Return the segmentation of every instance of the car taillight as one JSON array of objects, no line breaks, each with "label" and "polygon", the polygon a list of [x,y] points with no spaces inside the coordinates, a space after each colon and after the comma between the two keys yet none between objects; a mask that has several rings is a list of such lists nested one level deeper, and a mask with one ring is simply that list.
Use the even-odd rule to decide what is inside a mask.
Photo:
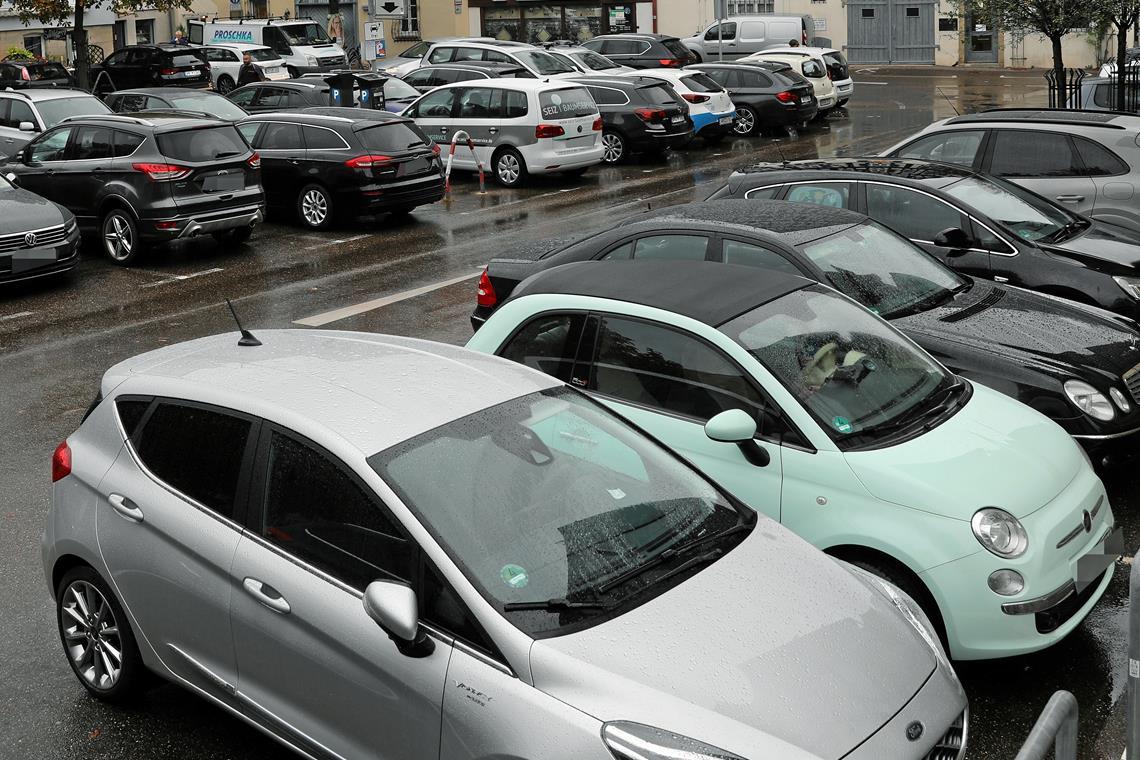
[{"label": "car taillight", "polygon": [[710,100],[710,96],[693,93],[684,93],[682,95],[683,99],[691,103],[697,104],[706,102]]},{"label": "car taillight", "polygon": [[595,120],[592,126],[592,131],[602,131],[604,128],[604,123],[602,117],[598,116]]},{"label": "car taillight", "polygon": [[808,37],[805,29],[801,29],[801,42],[804,47],[808,46]]},{"label": "car taillight", "polygon": [[57,446],[52,456],[51,475],[53,483],[58,481],[67,476],[71,473],[72,465],[72,457],[70,448],[65,440]]},{"label": "car taillight", "polygon": [[642,120],[648,122],[662,121],[666,119],[667,115],[663,109],[637,108],[634,112],[637,117]]},{"label": "car taillight", "polygon": [[174,68],[164,68],[160,70],[160,75],[173,75],[178,73],[178,69]]},{"label": "car taillight", "polygon": [[497,296],[489,277],[487,268],[485,268],[482,273],[478,282],[477,289],[477,304],[481,307],[494,307],[497,303]]},{"label": "car taillight", "polygon": [[361,169],[376,168],[385,164],[392,162],[393,159],[389,156],[381,155],[370,155],[372,154],[355,157],[346,161],[344,165],[354,169]]},{"label": "car taillight", "polygon": [[669,68],[679,68],[682,64],[682,60],[676,59],[671,58],[669,59],[659,59],[658,62],[659,66]]},{"label": "car taillight", "polygon": [[540,124],[536,126],[535,135],[538,139],[559,137],[566,133],[562,126],[550,124]]},{"label": "car taillight", "polygon": [[260,169],[261,165],[261,159],[260,155],[255,151],[252,156],[247,160],[247,165],[252,169]]},{"label": "car taillight", "polygon": [[30,75],[27,68],[21,68],[21,79],[24,81],[30,81]]},{"label": "car taillight", "polygon": [[776,94],[775,96],[778,101],[789,104],[793,104],[797,101],[797,97],[795,93],[790,91],[784,91]]},{"label": "car taillight", "polygon": [[134,163],[132,169],[145,173],[150,181],[166,181],[182,179],[188,176],[192,170],[177,165],[157,163]]}]

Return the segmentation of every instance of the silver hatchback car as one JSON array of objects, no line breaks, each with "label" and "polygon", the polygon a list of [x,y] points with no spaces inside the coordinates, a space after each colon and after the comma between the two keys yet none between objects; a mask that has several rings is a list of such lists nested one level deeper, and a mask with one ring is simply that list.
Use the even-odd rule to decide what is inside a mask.
[{"label": "silver hatchback car", "polygon": [[577,391],[521,365],[450,346],[388,336],[312,331],[266,331],[261,345],[238,345],[232,334],[206,338],[146,353],[109,369],[89,415],[53,456],[54,503],[43,540],[44,572],[57,601],[59,630],[66,657],[83,686],[95,697],[115,702],[138,690],[147,669],[192,690],[309,758],[707,759],[958,758],[965,745],[967,700],[919,607],[888,584],[827,557],[718,489],[671,452]]}]

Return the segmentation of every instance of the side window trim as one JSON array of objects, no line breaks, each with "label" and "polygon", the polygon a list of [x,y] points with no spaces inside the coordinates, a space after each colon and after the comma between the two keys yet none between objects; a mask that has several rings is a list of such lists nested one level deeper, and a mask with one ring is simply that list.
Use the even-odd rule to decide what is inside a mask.
[{"label": "side window trim", "polygon": [[631,252],[631,259],[636,261],[638,244],[643,240],[665,237],[705,237],[705,248],[704,261],[713,261],[717,259],[712,258],[719,249],[716,233],[699,230],[674,230],[670,229],[641,233],[630,239],[633,244]]},{"label": "side window trim", "polygon": [[304,131],[307,129],[321,130],[333,134],[341,143],[340,147],[334,148],[318,148],[315,150],[333,150],[337,151],[350,150],[350,147],[341,135],[334,130],[327,127],[308,124],[301,124],[302,139],[305,143],[306,151],[308,148],[308,141]]},{"label": "side window trim", "polygon": [[[899,185],[883,181],[863,181],[864,191],[872,185],[891,188],[911,192],[925,196],[941,204],[954,211],[959,216],[959,226],[963,225],[968,218],[969,220],[969,215],[960,208],[949,203],[943,199],[921,189],[912,187]],[[933,245],[933,241],[913,238],[908,238],[913,242]],[[870,208],[868,206],[865,198],[865,208]],[[878,220],[873,220],[879,223],[886,225]],[[908,237],[900,233],[903,237]]]},{"label": "side window trim", "polygon": [[966,215],[971,223],[986,230],[1010,250],[1006,252],[995,251],[979,248],[975,248],[967,249],[970,251],[1011,258],[1018,255],[1018,249],[1008,241],[1005,237],[977,218],[971,215]]},{"label": "side window trim", "polygon": [[786,190],[786,186],[782,183],[760,186],[751,188],[745,192],[744,199],[750,199],[755,194],[766,190],[770,190],[774,188],[777,190],[773,198],[776,199],[785,194]]},{"label": "side window trim", "polygon": [[812,279],[818,279],[817,274],[806,267],[799,257],[789,254],[784,250],[768,241],[762,241],[750,240],[743,236],[734,234],[721,234],[715,241],[717,261],[723,262],[724,250],[724,243],[729,240],[767,250],[781,257],[800,272],[802,276]]}]

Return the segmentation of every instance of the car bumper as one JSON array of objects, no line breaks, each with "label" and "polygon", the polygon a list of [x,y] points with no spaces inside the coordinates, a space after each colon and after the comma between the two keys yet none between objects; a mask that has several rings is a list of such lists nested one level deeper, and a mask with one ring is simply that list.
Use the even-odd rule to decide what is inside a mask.
[{"label": "car bumper", "polygon": [[[330,73],[345,70],[348,64],[344,62],[333,64],[325,64],[313,66],[312,65],[300,66],[291,66],[296,71],[300,74],[319,73]],[[290,65],[286,65],[287,70]]]},{"label": "car bumper", "polygon": [[63,273],[73,269],[79,262],[80,235],[77,231],[72,233],[63,244],[49,248],[23,250],[0,254],[0,283],[14,283]]},{"label": "car bumper", "polygon": [[250,227],[264,220],[263,204],[256,204],[198,214],[140,221],[140,236],[147,240],[171,240],[187,238],[245,227]]},{"label": "car bumper", "polygon": [[692,116],[694,134],[710,134],[731,132],[735,123],[736,111],[721,113],[705,113]]},{"label": "car bumper", "polygon": [[354,193],[341,196],[348,205],[354,205],[361,213],[393,207],[418,206],[434,203],[442,199],[444,195],[444,183],[442,177],[435,176],[427,178],[419,178],[399,183],[380,185],[367,185],[361,187]]},{"label": "car bumper", "polygon": [[602,162],[604,151],[599,139],[595,146],[571,153],[558,153],[548,150],[530,152],[524,149],[522,152],[526,161],[528,173],[537,175],[561,172],[592,166]]},{"label": "car bumper", "polygon": [[628,138],[628,144],[630,152],[635,152],[649,150],[662,150],[681,147],[691,140],[694,132],[691,128],[681,132],[660,132],[646,131]]},{"label": "car bumper", "polygon": [[819,110],[823,110],[835,108],[837,100],[835,95],[817,99]]},{"label": "car bumper", "polygon": [[849,98],[852,96],[854,89],[854,84],[852,80],[842,80],[835,83],[836,95],[838,99],[844,99]]}]

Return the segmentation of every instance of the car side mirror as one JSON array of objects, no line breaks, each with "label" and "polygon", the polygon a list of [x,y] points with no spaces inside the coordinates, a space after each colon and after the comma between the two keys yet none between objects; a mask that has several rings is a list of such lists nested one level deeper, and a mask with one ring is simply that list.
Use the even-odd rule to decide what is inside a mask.
[{"label": "car side mirror", "polygon": [[934,245],[957,250],[963,250],[971,248],[975,243],[968,234],[960,228],[947,228],[936,235],[932,241]]},{"label": "car side mirror", "polygon": [[14,186],[19,186],[18,176],[11,172],[7,172],[4,176],[6,180]]},{"label": "car side mirror", "polygon": [[35,132],[36,130],[34,123],[27,121],[23,121],[18,124],[19,131],[24,132]]},{"label": "car side mirror", "polygon": [[417,597],[415,591],[405,584],[389,581],[374,581],[368,585],[364,592],[363,605],[366,612],[392,640],[403,655],[417,658],[426,657],[434,651],[434,642],[419,625]]},{"label": "car side mirror", "polygon": [[727,443],[735,443],[750,463],[760,467],[768,465],[771,459],[768,451],[754,440],[757,430],[757,424],[754,418],[743,410],[734,409],[722,412],[711,418],[704,427],[706,435],[710,440]]}]

